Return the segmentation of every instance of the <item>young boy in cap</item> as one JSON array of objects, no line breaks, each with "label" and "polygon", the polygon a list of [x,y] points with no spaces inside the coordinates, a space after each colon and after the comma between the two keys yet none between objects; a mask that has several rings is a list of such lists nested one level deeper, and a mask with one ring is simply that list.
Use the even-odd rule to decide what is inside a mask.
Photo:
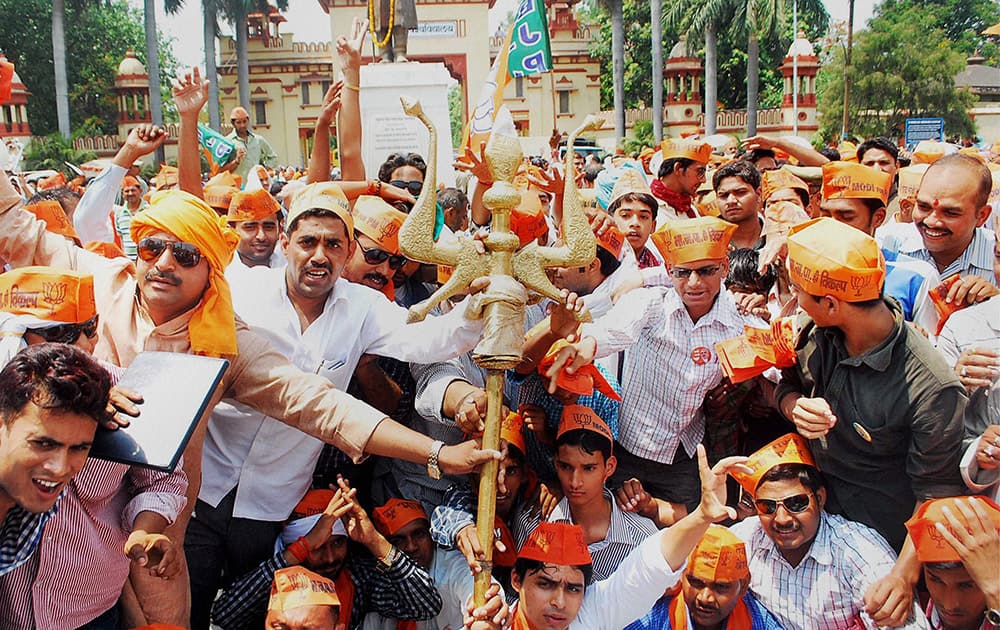
[{"label": "young boy in cap", "polygon": [[763,327],[763,321],[741,317],[731,296],[720,288],[728,270],[727,248],[736,226],[714,217],[700,217],[696,219],[670,222],[652,236],[668,263],[674,286],[635,290],[625,294],[605,316],[582,326],[580,339],[562,349],[546,375],[551,379],[567,364],[570,373],[597,358],[629,348],[623,371],[619,443],[615,448],[619,466],[613,479],[615,485],[636,476],[653,496],[692,508],[698,503],[697,465],[692,455],[705,434],[703,405],[707,393],[721,383],[723,377],[713,344],[743,333],[745,323]]},{"label": "young boy in cap", "polygon": [[797,347],[798,365],[785,369],[775,394],[780,410],[813,445],[813,453],[828,482],[830,510],[874,528],[902,554],[892,574],[869,593],[868,610],[878,624],[901,623],[919,573],[911,545],[904,546],[906,534],[903,522],[928,498],[961,494],[962,486],[958,472],[966,394],[944,360],[923,336],[905,325],[896,302],[882,299],[886,264],[875,240],[860,231],[828,218],[819,218],[791,229],[788,239],[788,267],[799,305],[809,318],[801,322]]},{"label": "young boy in cap", "polygon": [[[732,475],[754,500],[758,515],[731,526],[732,532],[746,543],[749,558],[750,588],[761,604],[771,611],[785,630],[875,630],[876,625],[866,611],[866,591],[892,570],[896,556],[882,537],[866,526],[826,512],[827,492],[805,440],[795,434],[787,434],[752,454],[745,465],[753,472],[737,472]],[[908,602],[906,614],[898,625],[909,629],[926,628],[915,606]]]},{"label": "young boy in cap", "polygon": [[[614,438],[606,423],[591,409],[580,405],[567,405],[563,408],[555,443],[555,454],[553,458],[560,487],[564,497],[546,519],[551,522],[565,521],[581,526],[591,557],[594,581],[607,579],[630,552],[658,529],[651,520],[635,513],[621,510],[605,483],[615,472],[617,461],[613,454]],[[529,513],[523,513],[515,533],[518,543],[522,543],[539,524],[539,516]]]},{"label": "young boy in cap", "polygon": [[660,599],[646,616],[627,626],[625,630],[778,630],[782,627],[774,617],[748,590],[750,576],[745,545],[741,540],[724,527],[714,525],[709,528],[688,559],[678,592],[674,588],[670,594]]},{"label": "young boy in cap", "polygon": [[614,220],[617,227],[625,237],[635,256],[639,269],[662,265],[662,262],[647,245],[649,237],[657,225],[658,204],[644,178],[637,168],[623,167],[612,191],[607,210]]},{"label": "young boy in cap", "polygon": [[917,558],[921,562],[924,579],[930,597],[926,612],[933,630],[993,630],[1000,625],[1000,596],[997,558],[993,557],[993,579],[980,583],[965,565],[965,559],[940,530],[944,527],[953,537],[955,530],[945,513],[950,512],[953,518],[965,518],[959,529],[972,532],[974,526],[978,534],[987,541],[981,553],[989,557],[988,550],[997,548],[1000,535],[1000,508],[988,498],[977,496],[936,499],[925,503],[906,524],[916,550]]}]

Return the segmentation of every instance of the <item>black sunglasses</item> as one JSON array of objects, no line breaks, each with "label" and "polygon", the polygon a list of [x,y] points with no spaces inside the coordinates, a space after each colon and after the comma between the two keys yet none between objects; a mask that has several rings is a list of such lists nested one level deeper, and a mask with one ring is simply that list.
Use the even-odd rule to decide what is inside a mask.
[{"label": "black sunglasses", "polygon": [[177,241],[168,241],[157,238],[148,237],[140,240],[137,244],[138,257],[147,262],[160,258],[165,250],[169,247],[175,260],[181,267],[188,268],[197,266],[201,260],[202,255],[197,246],[189,243]]},{"label": "black sunglasses", "polygon": [[390,184],[397,188],[408,190],[412,195],[417,196],[421,193],[423,186],[423,182],[418,181],[392,180]]},{"label": "black sunglasses", "polygon": [[807,493],[790,496],[780,500],[766,499],[756,499],[754,502],[759,513],[767,515],[773,515],[777,510],[778,506],[783,506],[788,512],[797,514],[803,512],[809,507],[811,500],[811,495]]},{"label": "black sunglasses", "polygon": [[706,278],[714,276],[720,269],[722,265],[712,265],[694,269],[680,268],[674,267],[670,269],[670,275],[676,279],[689,279],[694,272],[701,278]]},{"label": "black sunglasses", "polygon": [[39,329],[29,329],[26,331],[39,335],[48,342],[57,343],[74,344],[82,334],[91,339],[96,337],[99,319],[99,316],[95,315],[94,317],[81,323],[75,324],[65,324]]},{"label": "black sunglasses", "polygon": [[408,261],[405,256],[397,254],[391,254],[383,249],[375,248],[366,248],[358,241],[358,246],[362,250],[365,262],[371,265],[377,265],[387,260],[391,269],[396,270],[403,266]]}]

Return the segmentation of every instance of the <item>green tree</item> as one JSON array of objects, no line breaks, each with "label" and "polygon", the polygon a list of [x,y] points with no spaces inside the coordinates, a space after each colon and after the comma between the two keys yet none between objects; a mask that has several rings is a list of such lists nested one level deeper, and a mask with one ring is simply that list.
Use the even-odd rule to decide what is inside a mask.
[{"label": "green tree", "polygon": [[75,149],[71,141],[63,137],[58,131],[47,136],[35,138],[27,148],[24,157],[24,170],[45,170],[50,169],[60,171],[69,179],[76,176],[66,165],[67,162],[73,164],[80,164],[96,158],[96,154],[90,151],[80,151]]},{"label": "green tree", "polygon": [[995,40],[980,34],[984,29],[1000,21],[1000,4],[994,0],[884,0],[878,7],[879,16],[894,22],[905,19],[910,10],[917,10],[937,28],[941,30],[953,49],[967,57],[978,51],[993,65],[1000,64],[1000,48]]},{"label": "green tree", "polygon": [[[72,26],[65,31],[66,64],[70,120],[70,127],[76,129],[92,118],[103,133],[116,133],[117,103],[113,90],[113,82],[119,63],[130,47],[145,64],[145,38],[142,13],[123,0],[104,0],[93,3],[66,2],[65,23]],[[56,102],[54,59],[51,35],[53,3],[49,0],[0,0],[0,44],[10,60],[16,64],[18,73],[32,95],[28,103],[28,117],[34,134],[46,135],[59,130]],[[162,72],[168,90],[169,84],[166,78],[174,73],[176,66],[170,42],[161,38],[159,49]]]},{"label": "green tree", "polygon": [[[945,30],[939,27],[939,17],[913,1],[907,8],[895,2],[890,12],[877,14],[868,22],[868,29],[856,34],[851,66],[851,97],[849,105],[849,127],[853,135],[864,137],[882,135],[896,139],[903,135],[905,119],[909,117],[941,117],[945,119],[946,134],[968,136],[974,134],[974,126],[967,112],[975,100],[970,92],[955,88],[954,77],[965,65],[964,55],[953,48]],[[818,105],[821,116],[821,135],[826,141],[839,136],[843,111],[843,87],[844,49],[836,46],[831,59],[821,68],[818,82]]]}]

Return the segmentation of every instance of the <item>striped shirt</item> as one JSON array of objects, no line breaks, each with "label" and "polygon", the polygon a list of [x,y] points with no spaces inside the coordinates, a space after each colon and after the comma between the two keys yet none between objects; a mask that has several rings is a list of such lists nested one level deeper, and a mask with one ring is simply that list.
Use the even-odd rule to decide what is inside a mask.
[{"label": "striped shirt", "polygon": [[597,357],[603,357],[629,348],[622,379],[623,400],[619,414],[620,442],[625,449],[638,457],[670,465],[680,444],[691,457],[704,436],[705,424],[702,408],[706,394],[721,382],[723,375],[714,346],[718,342],[743,334],[745,324],[760,327],[768,327],[761,319],[740,316],[728,291],[721,291],[709,312],[694,323],[677,292],[670,288],[657,287],[634,290],[624,295],[606,315],[593,323],[584,325],[582,334],[597,339]]},{"label": "striped shirt", "polygon": [[[625,630],[675,630],[670,623],[669,608],[675,596],[663,596],[644,617],[626,626]],[[772,614],[755,599],[749,591],[742,598],[750,615],[751,624],[749,630],[782,630],[781,626]],[[694,628],[687,609],[685,605],[685,614],[688,619],[688,628]],[[728,617],[722,625],[720,630],[728,630]]]},{"label": "striped shirt", "polygon": [[42,513],[31,513],[15,504],[10,508],[0,526],[0,576],[5,575],[24,563],[31,555],[37,547],[41,539],[44,526],[49,519],[56,513],[59,502],[58,498],[55,506],[49,511]]},{"label": "striped shirt", "polygon": [[[658,531],[653,521],[636,513],[622,511],[609,490],[605,487],[604,494],[605,500],[609,501],[612,508],[609,527],[606,535],[603,540],[587,544],[593,561],[593,581],[601,581],[610,577],[632,550]],[[517,515],[518,526],[511,531],[519,549],[537,526],[539,521],[539,514],[522,511]],[[563,498],[549,516],[548,522],[559,522],[574,523],[567,498]]]},{"label": "striped shirt", "polygon": [[[974,275],[984,278],[993,284],[997,283],[993,269],[994,251],[997,236],[990,230],[979,226],[974,232],[970,243],[959,257],[946,267],[940,270],[940,277],[945,278],[954,274]],[[900,223],[887,226],[885,231],[880,235],[882,248],[891,252],[898,252],[929,263],[937,268],[937,264],[931,254],[924,246],[923,239],[914,223]]]},{"label": "striped shirt", "polygon": [[[888,574],[895,564],[896,556],[885,540],[872,528],[823,511],[818,530],[806,556],[794,568],[787,562],[762,527],[758,517],[749,518],[731,527],[731,531],[746,542],[751,576],[750,591],[779,621],[786,630],[845,630],[854,626],[875,630],[876,625],[864,610],[863,597],[868,588]],[[927,621],[914,604],[910,619],[901,627],[910,630],[927,629]]]}]

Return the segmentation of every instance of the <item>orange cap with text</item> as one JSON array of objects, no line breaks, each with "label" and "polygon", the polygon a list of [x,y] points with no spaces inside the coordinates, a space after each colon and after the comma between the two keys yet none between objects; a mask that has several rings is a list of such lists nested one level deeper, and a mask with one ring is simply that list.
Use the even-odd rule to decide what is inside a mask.
[{"label": "orange cap with text", "polygon": [[666,139],[661,142],[661,153],[664,160],[679,158],[689,159],[707,166],[710,159],[713,149],[711,145],[705,142],[699,140],[681,139]]},{"label": "orange cap with text", "polygon": [[696,200],[694,204],[700,216],[717,217],[721,217],[721,205],[714,189],[703,196],[700,201]]},{"label": "orange cap with text", "polygon": [[0,275],[0,310],[17,315],[25,315],[48,321],[77,324],[91,319],[97,315],[94,293],[94,279],[92,275],[68,269],[38,266],[30,266],[13,269]]},{"label": "orange cap with text", "polygon": [[502,421],[500,429],[500,438],[519,449],[520,453],[523,455],[527,454],[526,444],[523,431],[523,418],[516,412],[510,411]]},{"label": "orange cap with text", "polygon": [[[612,399],[620,401],[621,397],[611,386],[596,367],[592,363],[579,367],[573,374],[567,373],[564,367],[558,374],[556,380],[557,386],[572,393],[585,396],[593,395],[595,389]],[[559,351],[570,344],[564,339],[558,339],[550,348],[539,364],[537,370],[543,376],[553,364]]]},{"label": "orange cap with text", "polygon": [[961,562],[962,558],[958,553],[936,528],[936,524],[940,523],[953,532],[943,512],[944,507],[961,521],[962,514],[956,503],[969,501],[976,502],[987,512],[993,528],[1000,530],[1000,506],[985,496],[963,496],[929,500],[921,505],[917,511],[905,524],[916,549],[918,560],[923,563],[938,563]]},{"label": "orange cap with text", "polygon": [[605,438],[613,445],[614,438],[608,425],[590,408],[582,405],[564,405],[557,432],[557,439],[567,432],[575,430],[583,430],[595,433]]},{"label": "orange cap with text", "polygon": [[897,190],[899,199],[915,199],[922,179],[930,164],[922,163],[920,164],[914,164],[898,169],[898,186]]},{"label": "orange cap with text", "polygon": [[808,193],[809,189],[808,184],[798,177],[784,168],[774,169],[775,170],[763,171],[761,179],[761,197],[763,201],[767,201],[776,191],[788,188],[802,190]]},{"label": "orange cap with text", "polygon": [[356,201],[352,212],[355,229],[377,243],[378,247],[392,254],[399,254],[398,234],[407,215],[376,196],[362,195]]},{"label": "orange cap with text", "polygon": [[324,512],[335,495],[334,491],[329,489],[309,489],[293,510],[291,516],[292,520],[310,516]]},{"label": "orange cap with text", "polygon": [[789,433],[771,442],[749,456],[745,464],[753,472],[747,473],[736,471],[729,474],[749,493],[754,495],[762,477],[770,470],[776,466],[784,464],[803,464],[816,468],[816,464],[805,440],[797,434]]},{"label": "orange cap with text", "polygon": [[540,522],[522,546],[518,554],[518,558],[538,561],[549,564],[571,566],[582,566],[592,564],[592,559],[585,540],[583,531],[580,526],[567,523],[560,523]]},{"label": "orange cap with text", "polygon": [[385,536],[391,536],[413,521],[421,519],[430,521],[422,505],[416,501],[393,498],[382,506],[374,509],[372,513],[372,520],[377,530]]},{"label": "orange cap with text", "polygon": [[178,185],[178,167],[162,164],[159,173],[153,178],[153,185],[159,190],[163,190],[171,188]]},{"label": "orange cap with text", "polygon": [[522,248],[542,236],[548,234],[548,226],[540,199],[535,191],[528,190],[521,192],[521,203],[511,211],[509,222],[510,229],[519,239]]},{"label": "orange cap with text", "polygon": [[[764,224],[761,233],[769,238],[774,235],[786,236],[792,227],[809,221],[810,217],[799,205],[786,201],[778,201],[768,205],[764,212]],[[770,239],[767,244],[772,244]]]},{"label": "orange cap with text", "polygon": [[666,222],[650,236],[663,257],[669,264],[678,265],[701,260],[719,260],[726,259],[730,240],[738,226],[716,217],[701,217]]},{"label": "orange cap with text", "polygon": [[231,222],[254,221],[259,221],[270,218],[274,218],[276,214],[280,212],[280,205],[269,192],[263,189],[257,189],[252,191],[240,191],[233,194],[228,209],[227,220]]},{"label": "orange cap with text", "polygon": [[823,180],[822,194],[824,199],[879,199],[883,204],[887,203],[892,183],[892,176],[877,169],[856,163],[846,162],[828,162],[822,166]]},{"label": "orange cap with text", "polygon": [[724,526],[711,525],[696,546],[689,557],[686,573],[704,582],[734,582],[746,579],[750,576],[745,543]]},{"label": "orange cap with text", "polygon": [[617,259],[619,258],[624,245],[625,239],[621,231],[616,227],[612,225],[605,229],[604,233],[600,235],[596,235],[598,245],[613,255]]},{"label": "orange cap with text", "polygon": [[341,606],[333,581],[317,574],[301,566],[292,566],[275,571],[268,606],[269,611],[281,612],[308,606]]},{"label": "orange cap with text", "polygon": [[23,206],[23,209],[30,212],[45,224],[47,231],[57,234],[75,241],[79,243],[80,240],[73,226],[59,202],[54,200],[42,200],[35,203]]},{"label": "orange cap with text", "polygon": [[793,227],[788,234],[788,269],[792,280],[809,295],[816,296],[831,295],[847,302],[858,302],[876,299],[881,296],[885,275],[885,259],[875,239],[855,228],[830,218],[821,217]]}]

